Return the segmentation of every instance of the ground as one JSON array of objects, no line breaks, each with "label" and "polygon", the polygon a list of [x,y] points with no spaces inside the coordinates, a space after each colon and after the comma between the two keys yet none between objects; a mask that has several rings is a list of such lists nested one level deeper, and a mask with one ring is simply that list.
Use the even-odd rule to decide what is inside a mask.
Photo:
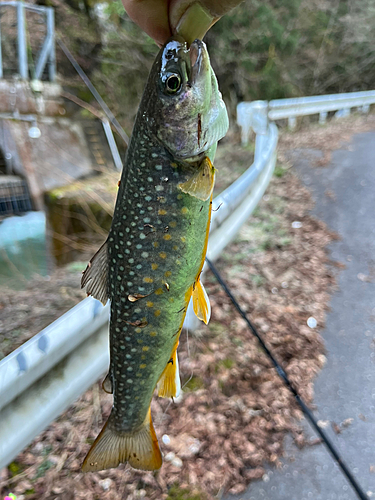
[{"label": "ground", "polygon": [[[0,476],[0,493],[12,492],[27,499],[71,499],[74,491],[74,499],[176,499],[195,500],[222,496],[225,492],[240,493],[251,480],[263,477],[266,463],[278,465],[283,453],[283,439],[289,431],[299,446],[315,443],[306,440],[299,422],[301,413],[267,359],[211,275],[207,273],[206,284],[213,310],[211,323],[193,334],[183,333],[179,350],[181,374],[184,390],[182,399],[174,403],[157,399],[153,402],[154,423],[165,458],[163,467],[157,475],[135,472],[124,466],[114,470],[84,475],[80,472],[80,463],[109,413],[112,399],[96,384],[27,448]],[[348,141],[353,130],[374,126],[374,118],[370,117],[334,123],[322,128],[313,126],[293,134],[286,133],[281,137],[280,160],[270,186],[253,216],[243,227],[236,240],[224,252],[217,265],[234,293],[304,398],[311,404],[313,400],[313,379],[325,362],[324,345],[319,333],[324,326],[329,294],[334,288],[334,275],[340,272],[340,263],[329,262],[325,246],[336,237],[324,224],[311,216],[312,201],[309,193],[294,175],[292,165],[285,160],[287,150],[315,146],[328,153],[344,140]],[[44,280],[35,281],[26,292],[3,292],[0,301],[0,325],[4,332],[19,330],[19,337],[10,337],[0,348],[5,353],[28,335],[34,334],[82,297],[78,287],[81,264],[76,263]],[[216,162],[219,191],[226,186],[222,182],[235,157],[238,174],[251,162],[249,149],[242,149],[231,139],[224,144]],[[307,326],[308,318],[316,319],[317,329]],[[325,166],[323,161],[316,168]]]}]

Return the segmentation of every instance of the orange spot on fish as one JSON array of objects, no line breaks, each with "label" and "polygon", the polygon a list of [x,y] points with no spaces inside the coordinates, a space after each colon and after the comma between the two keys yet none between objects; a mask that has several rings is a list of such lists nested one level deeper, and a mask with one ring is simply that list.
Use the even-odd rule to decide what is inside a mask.
[{"label": "orange spot on fish", "polygon": [[157,334],[157,332],[153,331],[151,331],[150,334],[150,336],[155,337]]},{"label": "orange spot on fish", "polygon": [[167,256],[168,255],[164,252],[160,252],[159,255],[162,259],[165,259]]},{"label": "orange spot on fish", "polygon": [[159,315],[160,317],[161,311],[162,310],[157,310],[154,312],[154,316],[158,317]]},{"label": "orange spot on fish", "polygon": [[167,210],[163,209],[159,209],[158,212],[159,215],[165,215],[167,214]]},{"label": "orange spot on fish", "polygon": [[184,237],[179,238],[181,239],[181,242],[185,243],[186,242],[186,238]]},{"label": "orange spot on fish", "polygon": [[183,214],[187,214],[188,212],[188,208],[186,207],[182,207],[181,212]]},{"label": "orange spot on fish", "polygon": [[145,283],[153,283],[153,278],[148,277],[144,277],[143,280]]},{"label": "orange spot on fish", "polygon": [[158,288],[154,293],[156,294],[154,295],[159,295],[163,294],[163,292],[162,288]]},{"label": "orange spot on fish", "polygon": [[154,248],[158,248],[159,247],[159,243],[157,241],[153,242],[153,244]]},{"label": "orange spot on fish", "polygon": [[171,239],[171,235],[169,234],[167,234],[163,236],[163,239],[167,241]]},{"label": "orange spot on fish", "polygon": [[147,365],[143,363],[143,365],[142,363],[139,367],[142,369],[146,368]]},{"label": "orange spot on fish", "polygon": [[172,274],[172,272],[170,271],[166,271],[165,273],[165,277],[170,277]]},{"label": "orange spot on fish", "polygon": [[156,270],[158,268],[158,264],[154,263],[151,264],[152,270]]},{"label": "orange spot on fish", "polygon": [[169,224],[169,225],[171,228],[175,228],[177,226],[177,222],[175,221],[171,221]]},{"label": "orange spot on fish", "polygon": [[175,245],[171,248],[175,251],[179,250],[178,249],[178,246],[176,245]]},{"label": "orange spot on fish", "polygon": [[142,351],[143,351],[147,352],[149,349],[149,347],[148,346],[144,346],[142,349]]},{"label": "orange spot on fish", "polygon": [[154,303],[150,301],[147,301],[146,304],[147,307],[152,308],[154,305]]}]

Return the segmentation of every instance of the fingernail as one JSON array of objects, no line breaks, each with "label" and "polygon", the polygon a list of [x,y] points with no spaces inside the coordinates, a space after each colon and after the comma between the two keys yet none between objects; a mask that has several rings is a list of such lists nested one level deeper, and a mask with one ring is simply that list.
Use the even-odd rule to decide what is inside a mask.
[{"label": "fingernail", "polygon": [[199,3],[193,3],[185,12],[178,23],[175,32],[183,37],[189,45],[196,39],[202,39],[211,26],[217,20]]}]

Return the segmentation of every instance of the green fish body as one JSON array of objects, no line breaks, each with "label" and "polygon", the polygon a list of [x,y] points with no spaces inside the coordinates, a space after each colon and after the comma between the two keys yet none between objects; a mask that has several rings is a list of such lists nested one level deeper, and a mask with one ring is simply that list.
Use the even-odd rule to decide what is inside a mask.
[{"label": "green fish body", "polygon": [[[227,131],[227,117],[203,42],[195,41],[189,51],[183,41],[173,39],[162,48],[153,66],[137,116],[122,175],[112,224],[107,240],[91,261],[81,280],[88,293],[105,302],[109,297],[111,304],[110,335],[110,370],[103,387],[114,397],[112,413],[85,460],[83,471],[100,470],[128,462],[134,467],[146,470],[158,469],[161,465],[161,455],[150,414],[151,398],[157,385],[160,396],[176,396],[179,391],[179,379],[176,349],[190,297],[195,297],[195,310],[200,318],[208,322],[209,304],[199,280],[206,252],[211,211],[214,170],[208,157],[213,156],[217,141]],[[211,90],[204,97],[201,90]]]}]

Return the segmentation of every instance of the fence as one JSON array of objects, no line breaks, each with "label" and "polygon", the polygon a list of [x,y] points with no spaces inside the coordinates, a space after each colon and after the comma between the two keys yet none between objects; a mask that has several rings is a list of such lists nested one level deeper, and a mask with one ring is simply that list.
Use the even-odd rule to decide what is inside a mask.
[{"label": "fence", "polygon": [[[8,75],[12,76],[17,72],[22,79],[29,79],[30,69],[32,79],[41,80],[48,63],[48,79],[54,82],[56,74],[56,64],[54,34],[54,11],[52,7],[45,7],[13,1],[0,3],[0,79]],[[34,26],[32,39],[27,39],[26,21]],[[18,61],[18,68],[14,67],[14,61]],[[12,32],[16,26],[16,32]]]},{"label": "fence", "polygon": [[[109,305],[103,306],[90,296],[0,362],[0,468],[7,465],[40,432],[106,371],[109,363],[108,342],[108,323]],[[241,103],[238,107],[238,122],[242,129],[242,142],[247,143],[250,128],[256,133],[254,162],[242,176],[213,201],[214,210],[221,204],[220,210],[213,212],[207,256],[214,261],[235,235],[257,204],[269,183],[276,162],[277,126],[269,121],[271,111],[279,110],[278,118],[298,116],[304,113],[303,107],[310,100],[321,103],[313,108],[315,113],[346,109],[356,106],[367,106],[375,101],[375,92],[355,94],[355,99],[350,98],[351,94],[345,94],[345,100],[340,96],[323,96],[319,98],[305,98],[301,100],[259,101],[251,103]],[[289,107],[284,104],[289,101]]]}]

